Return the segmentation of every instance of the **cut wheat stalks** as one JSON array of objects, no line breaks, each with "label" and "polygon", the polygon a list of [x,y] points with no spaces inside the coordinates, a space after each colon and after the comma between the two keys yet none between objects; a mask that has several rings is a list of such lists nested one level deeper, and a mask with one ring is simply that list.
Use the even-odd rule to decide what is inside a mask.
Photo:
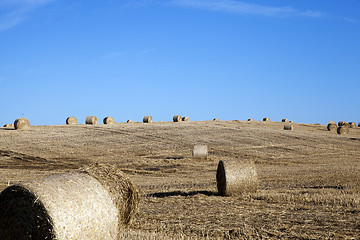
[{"label": "cut wheat stalks", "polygon": [[327,126],[327,130],[333,132],[333,131],[336,132],[338,127],[336,124],[337,123],[329,123]]},{"label": "cut wheat stalks", "polygon": [[219,195],[224,196],[237,196],[241,195],[245,193],[252,193],[257,191],[258,183],[258,179],[255,165],[253,161],[247,160],[223,160],[218,163],[216,178]]},{"label": "cut wheat stalks", "polygon": [[282,122],[289,122],[289,120],[287,119],[282,119]]},{"label": "cut wheat stalks", "polygon": [[86,124],[95,125],[97,124],[97,117],[95,116],[87,116],[85,122]]},{"label": "cut wheat stalks", "polygon": [[190,118],[186,116],[187,117],[182,117],[182,121],[190,121]]},{"label": "cut wheat stalks", "polygon": [[193,146],[193,150],[192,153],[193,158],[198,159],[206,159],[208,156],[208,149],[207,145],[197,145]]},{"label": "cut wheat stalks", "polygon": [[18,130],[20,130],[30,128],[30,123],[28,119],[24,118],[19,118],[15,120],[14,123],[14,128]]},{"label": "cut wheat stalks", "polygon": [[138,206],[139,200],[138,190],[122,172],[111,166],[93,164],[79,171],[51,176],[38,180],[16,184],[9,187],[0,193],[0,239],[27,239],[40,240],[44,239],[59,240],[77,239],[82,240],[118,239],[120,232],[133,216]]},{"label": "cut wheat stalks", "polygon": [[181,122],[182,121],[182,117],[180,115],[176,115],[174,116],[173,117],[173,122]]},{"label": "cut wheat stalks", "polygon": [[337,133],[340,134],[348,134],[349,132],[349,127],[348,127],[345,125],[341,126],[337,128]]},{"label": "cut wheat stalks", "polygon": [[293,123],[287,122],[285,122],[284,126],[284,130],[293,130],[294,128]]},{"label": "cut wheat stalks", "polygon": [[103,119],[103,123],[106,124],[111,124],[115,123],[114,119],[111,117],[106,117]]},{"label": "cut wheat stalks", "polygon": [[76,125],[77,123],[77,118],[75,117],[68,117],[66,120],[66,124],[69,125]]},{"label": "cut wheat stalks", "polygon": [[270,118],[265,117],[264,119],[263,117],[263,121],[270,121]]},{"label": "cut wheat stalks", "polygon": [[151,123],[152,121],[152,116],[144,116],[143,119],[143,123]]}]

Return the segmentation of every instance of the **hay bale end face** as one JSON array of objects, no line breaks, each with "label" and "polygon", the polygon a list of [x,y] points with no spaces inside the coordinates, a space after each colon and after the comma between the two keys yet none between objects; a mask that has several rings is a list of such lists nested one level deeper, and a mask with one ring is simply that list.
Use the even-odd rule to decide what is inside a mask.
[{"label": "hay bale end face", "polygon": [[182,117],[180,115],[176,115],[174,116],[173,117],[173,122],[181,122],[182,121]]},{"label": "hay bale end face", "polygon": [[264,119],[263,117],[263,121],[267,121],[265,122],[270,121],[270,118],[265,117]]},{"label": "hay bale end face", "polygon": [[350,129],[351,128],[356,128],[356,123],[354,122],[349,122]]},{"label": "hay bale end face", "polygon": [[289,120],[287,119],[282,119],[282,122],[289,122]]},{"label": "hay bale end face", "polygon": [[293,124],[294,123],[285,122],[284,126],[284,130],[293,130],[294,129]]},{"label": "hay bale end face", "polygon": [[256,170],[254,162],[249,160],[223,160],[218,163],[216,178],[219,195],[224,196],[237,196],[241,195],[245,193],[252,193],[257,191],[258,183],[258,179]]},{"label": "hay bale end face", "polygon": [[152,116],[144,116],[143,119],[143,123],[151,123],[152,121]]},{"label": "hay bale end face", "polygon": [[337,128],[337,133],[340,134],[348,134],[349,132],[349,128],[348,127],[344,125],[345,126],[341,126]]},{"label": "hay bale end face", "polygon": [[68,117],[66,120],[66,124],[69,125],[76,125],[77,123],[77,118],[75,117]]},{"label": "hay bale end face", "polygon": [[111,124],[115,123],[114,119],[111,117],[106,117],[103,119],[103,123],[106,124]]},{"label": "hay bale end face", "polygon": [[15,129],[19,130],[26,129],[30,127],[30,123],[28,119],[24,118],[19,118],[14,121],[14,125]]},{"label": "hay bale end face", "polygon": [[327,130],[332,132],[336,132],[338,127],[336,124],[337,123],[329,123],[327,126]]},{"label": "hay bale end face", "polygon": [[133,120],[127,120],[127,123],[133,123]]},{"label": "hay bale end face", "polygon": [[[31,239],[38,240],[45,239],[58,240],[75,239],[79,240],[92,239],[96,240],[105,239],[117,239],[122,228],[122,223],[126,222],[125,218],[125,211],[136,210],[138,202],[138,198],[134,201],[130,198],[137,194],[138,197],[138,192],[131,188],[126,188],[125,179],[119,179],[119,175],[113,175],[112,169],[103,173],[104,169],[97,167],[98,169],[85,170],[72,173],[55,175],[34,181],[22,183],[8,187],[0,193],[0,239]],[[125,206],[119,209],[118,202]],[[111,191],[113,187],[117,188]],[[114,186],[115,182],[118,187]]]},{"label": "hay bale end face", "polygon": [[192,154],[193,158],[198,159],[206,159],[208,156],[208,149],[207,145],[195,145],[193,148]]},{"label": "hay bale end face", "polygon": [[190,118],[188,117],[184,117],[183,116],[182,121],[190,121]]},{"label": "hay bale end face", "polygon": [[97,117],[95,116],[87,116],[85,122],[87,124],[92,125],[96,125],[97,123]]}]

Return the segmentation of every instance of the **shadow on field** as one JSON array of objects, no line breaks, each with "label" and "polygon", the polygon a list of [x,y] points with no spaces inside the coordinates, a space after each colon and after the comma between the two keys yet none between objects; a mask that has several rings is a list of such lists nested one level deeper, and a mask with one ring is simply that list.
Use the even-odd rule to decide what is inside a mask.
[{"label": "shadow on field", "polygon": [[184,197],[193,196],[198,194],[202,194],[208,196],[218,196],[218,194],[217,192],[209,191],[192,191],[188,192],[180,191],[173,191],[169,192],[160,192],[149,194],[146,196],[153,197],[162,198],[176,196],[186,196]]}]

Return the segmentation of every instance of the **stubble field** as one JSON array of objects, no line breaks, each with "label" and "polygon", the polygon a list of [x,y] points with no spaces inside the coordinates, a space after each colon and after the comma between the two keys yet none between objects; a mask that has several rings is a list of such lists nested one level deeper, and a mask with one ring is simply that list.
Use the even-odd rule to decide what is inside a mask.
[{"label": "stubble field", "polygon": [[[360,128],[352,128],[348,135],[340,135],[327,131],[325,125],[305,124],[294,123],[294,131],[285,131],[281,122],[213,121],[200,122],[155,122],[150,124],[138,123],[118,123],[110,125],[89,125],[33,126],[29,129],[20,131],[0,127],[0,190],[16,182],[39,178],[54,174],[67,172],[93,162],[107,163],[115,165],[127,174],[141,191],[142,199],[138,212],[129,227],[123,231],[122,237],[136,239],[209,239],[308,238],[312,239],[325,238],[360,238]],[[256,165],[259,179],[258,193],[235,197],[222,197],[217,195],[216,182],[216,170],[218,161],[228,159],[253,159]],[[209,158],[205,160],[193,159],[191,155],[192,147],[197,144],[207,144],[209,149]]]}]

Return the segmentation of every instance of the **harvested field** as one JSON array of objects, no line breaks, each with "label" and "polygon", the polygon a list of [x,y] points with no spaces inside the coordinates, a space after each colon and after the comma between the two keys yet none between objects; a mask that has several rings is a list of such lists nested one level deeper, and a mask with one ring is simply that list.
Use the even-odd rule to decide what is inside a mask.
[{"label": "harvested field", "polygon": [[[115,165],[132,179],[143,195],[138,211],[129,226],[122,234],[122,238],[139,239],[223,239],[245,238],[249,239],[268,238],[360,238],[360,128],[351,128],[346,135],[334,134],[327,130],[327,126],[294,123],[294,131],[284,131],[282,122],[242,121],[193,121],[174,124],[170,122],[154,122],[150,124],[135,123],[131,124],[117,123],[110,125],[89,125],[33,126],[24,132],[6,128],[0,128],[0,190],[19,181],[26,181],[76,169],[94,161]],[[217,194],[216,172],[218,161],[228,159],[249,159],[255,162],[259,181],[257,192],[240,196],[222,197]],[[208,145],[208,159],[192,159],[192,147],[198,144]]]}]

